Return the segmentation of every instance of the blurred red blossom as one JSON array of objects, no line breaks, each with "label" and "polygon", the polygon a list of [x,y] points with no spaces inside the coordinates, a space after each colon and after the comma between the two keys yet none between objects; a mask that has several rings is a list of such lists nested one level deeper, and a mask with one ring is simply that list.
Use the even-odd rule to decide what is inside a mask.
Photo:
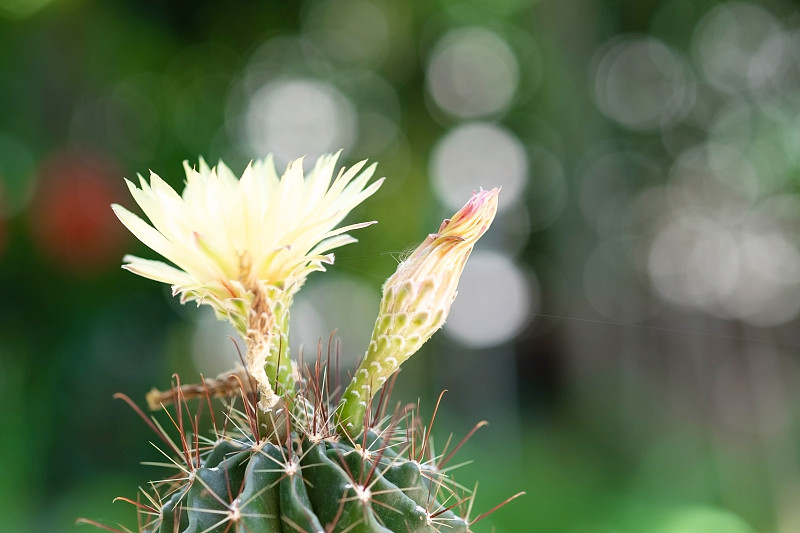
[{"label": "blurred red blossom", "polygon": [[33,239],[42,253],[72,273],[90,275],[100,270],[117,264],[127,237],[114,218],[110,205],[123,196],[119,184],[121,175],[115,163],[107,156],[96,153],[87,153],[75,151],[59,151],[46,158],[38,170],[39,186],[30,210]]}]

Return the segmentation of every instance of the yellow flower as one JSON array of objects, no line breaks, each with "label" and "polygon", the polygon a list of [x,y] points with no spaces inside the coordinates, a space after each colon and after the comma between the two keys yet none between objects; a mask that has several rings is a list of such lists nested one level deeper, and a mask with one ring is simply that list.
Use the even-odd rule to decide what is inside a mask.
[{"label": "yellow flower", "polygon": [[337,227],[351,210],[375,192],[384,180],[368,183],[374,172],[375,164],[364,169],[365,160],[333,177],[338,154],[320,156],[311,172],[304,177],[301,158],[291,162],[282,177],[278,177],[271,157],[250,164],[239,180],[223,162],[212,169],[200,158],[199,169],[193,169],[185,161],[186,185],[181,196],[152,172],[149,183],[139,175],[139,188],[127,181],[131,193],[151,222],[152,226],[120,205],[111,206],[122,223],[140,240],[173,264],[126,255],[124,268],[142,276],[172,285],[173,294],[179,294],[182,302],[191,301],[212,306],[218,317],[230,320],[245,340],[247,370],[258,384],[260,409],[266,413],[278,404],[280,396],[292,391],[295,379],[288,347],[289,309],[293,297],[310,273],[334,262],[333,249],[356,240],[345,232],[375,223],[365,222]]},{"label": "yellow flower", "polygon": [[184,163],[187,184],[181,196],[152,172],[149,184],[139,175],[139,187],[127,182],[132,195],[151,222],[152,226],[120,205],[111,206],[119,219],[137,238],[173,264],[126,255],[124,268],[142,276],[172,285],[174,294],[180,294],[182,302],[191,301],[211,305],[219,317],[229,319],[244,337],[247,333],[249,308],[256,292],[273,289],[280,290],[286,303],[301,286],[309,273],[334,262],[333,249],[356,240],[345,232],[375,223],[365,222],[337,228],[348,213],[380,187],[382,179],[367,185],[375,169],[374,164],[364,169],[364,160],[332,180],[338,154],[320,156],[311,172],[304,177],[301,158],[291,162],[282,177],[278,177],[271,157],[252,163],[239,180],[223,162],[211,169],[202,158],[197,170]]},{"label": "yellow flower", "polygon": [[368,350],[346,391],[337,412],[340,427],[352,435],[359,432],[367,403],[399,366],[419,349],[444,323],[457,293],[457,286],[465,264],[477,240],[487,231],[496,214],[499,188],[488,191],[480,190],[450,219],[445,219],[437,233],[430,234],[408,258],[399,265],[396,271],[385,283],[379,313]]}]

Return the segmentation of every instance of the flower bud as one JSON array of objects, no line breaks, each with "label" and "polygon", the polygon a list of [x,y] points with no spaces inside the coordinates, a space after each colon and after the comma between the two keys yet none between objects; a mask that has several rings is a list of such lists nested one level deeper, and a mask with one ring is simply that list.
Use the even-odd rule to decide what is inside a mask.
[{"label": "flower bud", "polygon": [[457,293],[457,285],[465,264],[476,242],[488,229],[496,214],[499,188],[487,191],[480,189],[451,219],[444,220],[437,233],[430,234],[411,255],[398,266],[397,271],[385,282],[379,312],[367,352],[347,389],[337,410],[340,429],[351,435],[359,433],[368,402],[405,360],[415,353],[444,323]]}]

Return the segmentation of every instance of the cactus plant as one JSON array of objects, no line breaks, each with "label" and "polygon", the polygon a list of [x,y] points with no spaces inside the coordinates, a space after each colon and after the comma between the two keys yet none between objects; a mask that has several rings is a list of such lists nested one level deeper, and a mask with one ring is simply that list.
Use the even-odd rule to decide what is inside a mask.
[{"label": "cactus plant", "polygon": [[[477,191],[464,207],[423,242],[385,283],[380,309],[366,353],[344,391],[337,384],[336,369],[331,368],[331,341],[325,356],[320,341],[316,360],[308,366],[291,359],[288,347],[288,319],[292,299],[309,274],[333,262],[332,249],[354,241],[346,232],[370,225],[371,221],[337,228],[348,212],[380,188],[381,180],[368,184],[375,168],[362,162],[332,178],[338,155],[325,155],[305,177],[300,159],[291,163],[279,178],[270,158],[251,164],[239,180],[223,163],[212,169],[201,159],[197,170],[185,164],[187,183],[181,196],[153,173],[149,183],[140,176],[138,187],[129,182],[129,189],[153,226],[119,205],[112,206],[120,219],[139,239],[175,265],[126,255],[124,269],[170,285],[181,300],[211,305],[219,318],[229,320],[245,340],[244,366],[197,385],[182,385],[177,377],[171,391],[152,390],[147,399],[151,410],[165,410],[176,431],[168,431],[154,418],[149,418],[128,396],[118,395],[137,411],[163,442],[166,464],[177,472],[166,480],[152,483],[134,503],[140,512],[140,532],[183,533],[240,532],[254,533],[325,532],[467,532],[483,515],[470,518],[474,495],[455,481],[448,465],[464,441],[434,452],[431,430],[439,403],[428,426],[422,423],[413,407],[387,408],[397,369],[443,325],[455,296],[458,279],[475,242],[486,232],[495,215],[499,189]],[[198,410],[207,405],[212,427],[210,436],[201,431],[198,414],[189,411],[189,403],[198,399]],[[80,520],[115,532],[120,530],[89,520]]]}]

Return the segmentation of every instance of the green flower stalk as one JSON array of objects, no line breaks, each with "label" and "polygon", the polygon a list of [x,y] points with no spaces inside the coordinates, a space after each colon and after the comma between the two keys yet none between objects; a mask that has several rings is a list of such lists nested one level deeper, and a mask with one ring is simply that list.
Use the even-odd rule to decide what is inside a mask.
[{"label": "green flower stalk", "polygon": [[364,414],[370,401],[392,374],[432,336],[444,323],[457,293],[457,285],[467,260],[476,242],[488,229],[496,214],[499,189],[480,190],[450,219],[444,220],[437,233],[430,234],[385,283],[379,312],[368,349],[344,395],[336,414],[340,433],[355,435],[362,431]]}]

